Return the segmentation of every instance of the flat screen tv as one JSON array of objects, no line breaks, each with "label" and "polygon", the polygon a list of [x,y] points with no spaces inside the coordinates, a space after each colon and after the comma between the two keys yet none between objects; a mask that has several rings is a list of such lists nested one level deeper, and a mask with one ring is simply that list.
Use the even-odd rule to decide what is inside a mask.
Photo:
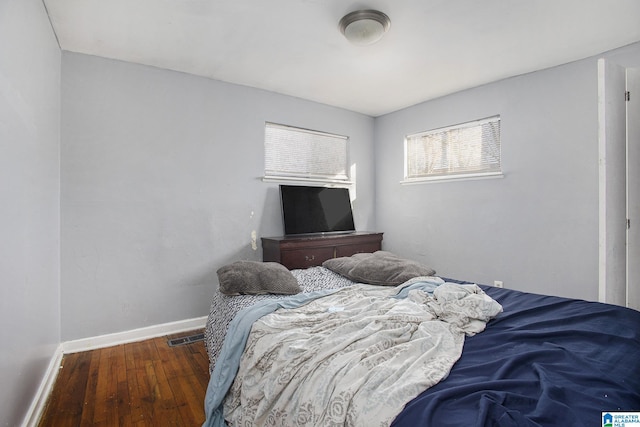
[{"label": "flat screen tv", "polygon": [[353,216],[348,188],[320,187],[288,185],[280,185],[280,192],[285,235],[321,234],[326,233],[349,233],[355,231]]}]

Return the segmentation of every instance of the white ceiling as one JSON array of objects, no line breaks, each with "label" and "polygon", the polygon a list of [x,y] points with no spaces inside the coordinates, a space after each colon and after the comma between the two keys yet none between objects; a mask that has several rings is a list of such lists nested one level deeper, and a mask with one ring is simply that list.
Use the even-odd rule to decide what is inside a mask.
[{"label": "white ceiling", "polygon": [[[457,91],[513,76],[581,59],[640,40],[640,0],[239,0],[44,0],[62,49],[169,69],[290,95],[376,116]],[[342,15],[358,9],[378,9],[391,17],[391,28],[381,41],[371,46],[355,46],[346,41],[337,26]]]}]

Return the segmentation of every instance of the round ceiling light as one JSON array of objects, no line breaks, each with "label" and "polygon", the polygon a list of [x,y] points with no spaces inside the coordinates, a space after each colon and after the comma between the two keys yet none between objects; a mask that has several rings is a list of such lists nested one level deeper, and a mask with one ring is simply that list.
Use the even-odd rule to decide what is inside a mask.
[{"label": "round ceiling light", "polygon": [[381,39],[384,34],[390,27],[390,18],[384,13],[374,10],[361,10],[352,12],[346,15],[340,20],[339,25],[340,30],[349,41],[357,45],[369,45],[374,43]]}]

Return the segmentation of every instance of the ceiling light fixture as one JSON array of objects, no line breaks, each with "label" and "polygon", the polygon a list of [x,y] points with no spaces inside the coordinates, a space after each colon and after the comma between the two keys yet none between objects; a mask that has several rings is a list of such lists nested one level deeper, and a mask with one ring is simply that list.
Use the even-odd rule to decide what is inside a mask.
[{"label": "ceiling light fixture", "polygon": [[390,27],[390,18],[385,14],[376,10],[360,10],[349,13],[342,18],[339,23],[339,28],[346,38],[352,43],[358,45],[369,45],[374,43],[381,39],[384,34]]}]

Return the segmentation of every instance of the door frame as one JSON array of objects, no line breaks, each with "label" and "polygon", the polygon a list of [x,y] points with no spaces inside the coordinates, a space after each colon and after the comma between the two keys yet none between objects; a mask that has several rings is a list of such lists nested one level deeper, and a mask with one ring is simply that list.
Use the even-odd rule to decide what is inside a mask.
[{"label": "door frame", "polygon": [[627,305],[626,224],[626,106],[624,95],[626,88],[625,68],[602,58],[598,62],[598,132],[599,208],[599,301],[625,306]]},{"label": "door frame", "polygon": [[627,268],[626,279],[626,306],[640,311],[640,97],[640,68],[626,68],[626,91],[631,94],[626,100],[626,156],[627,166],[626,170],[627,176],[626,180],[627,186],[627,230],[626,243],[627,253],[626,264]]}]

